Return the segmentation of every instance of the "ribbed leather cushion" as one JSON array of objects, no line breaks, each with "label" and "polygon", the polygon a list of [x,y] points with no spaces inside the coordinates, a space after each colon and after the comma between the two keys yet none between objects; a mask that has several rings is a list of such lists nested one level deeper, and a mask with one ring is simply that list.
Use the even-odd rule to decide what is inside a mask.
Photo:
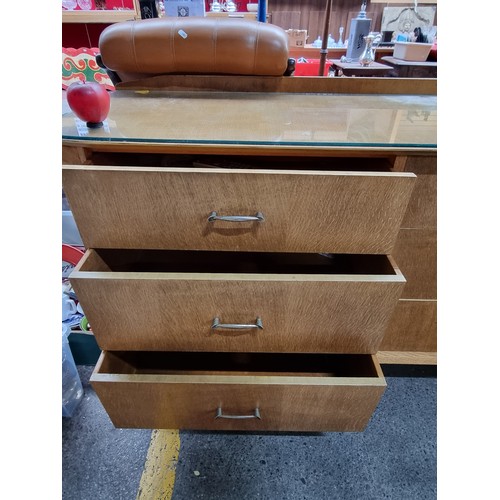
[{"label": "ribbed leather cushion", "polygon": [[102,32],[99,41],[99,47],[103,63],[109,69],[118,73],[128,73],[154,75],[159,74],[220,74],[282,76],[287,68],[288,54],[288,38],[286,32],[280,27],[270,24],[253,21],[230,18],[203,18],[164,18],[122,22],[111,25]]}]

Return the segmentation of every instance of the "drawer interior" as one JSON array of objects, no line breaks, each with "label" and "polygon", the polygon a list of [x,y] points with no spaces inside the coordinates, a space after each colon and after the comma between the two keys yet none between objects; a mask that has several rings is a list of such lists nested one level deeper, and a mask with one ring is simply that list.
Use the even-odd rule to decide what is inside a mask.
[{"label": "drawer interior", "polygon": [[390,172],[393,166],[394,160],[392,156],[373,157],[368,158],[343,156],[335,157],[321,157],[253,156],[209,155],[199,155],[123,153],[94,152],[91,159],[94,165],[162,167],[175,167],[190,168],[194,167],[209,168],[253,169],[294,170],[329,171],[357,171]]},{"label": "drawer interior", "polygon": [[162,273],[231,273],[287,275],[292,274],[335,275],[397,275],[387,255],[318,254],[300,253],[256,252],[147,250],[119,249],[92,249],[80,267],[80,271]]},{"label": "drawer interior", "polygon": [[248,375],[261,376],[334,377],[379,378],[378,372],[371,355],[325,354],[236,353],[188,352],[113,351],[112,351],[107,351],[99,370],[99,374],[107,374],[124,375],[133,374],[150,375],[154,374],[167,375],[222,375],[237,376]]}]

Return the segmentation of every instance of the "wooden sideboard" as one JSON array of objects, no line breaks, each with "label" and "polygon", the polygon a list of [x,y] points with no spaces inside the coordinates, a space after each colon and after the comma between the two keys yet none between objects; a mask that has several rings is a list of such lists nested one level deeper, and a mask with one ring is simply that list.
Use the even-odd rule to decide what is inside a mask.
[{"label": "wooden sideboard", "polygon": [[392,70],[389,74],[389,76],[403,78],[437,78],[437,61],[427,61],[421,62],[411,61],[407,61],[399,59],[386,55],[381,58],[381,62],[392,66]]},{"label": "wooden sideboard", "polygon": [[436,156],[402,157],[397,170],[413,172],[417,175],[417,182],[399,232],[393,254],[407,280],[401,299],[380,347],[383,352],[381,359],[385,362],[435,364],[437,347],[437,165]]},{"label": "wooden sideboard", "polygon": [[180,428],[234,430],[355,431],[364,430],[386,386],[380,362],[427,363],[435,356],[435,272],[430,264],[435,253],[436,100],[435,82],[379,79],[165,77],[127,84],[112,94],[111,113],[102,128],[90,130],[64,106],[62,124],[63,186],[87,251],[70,278],[103,353],[90,380],[114,424],[119,427]]}]

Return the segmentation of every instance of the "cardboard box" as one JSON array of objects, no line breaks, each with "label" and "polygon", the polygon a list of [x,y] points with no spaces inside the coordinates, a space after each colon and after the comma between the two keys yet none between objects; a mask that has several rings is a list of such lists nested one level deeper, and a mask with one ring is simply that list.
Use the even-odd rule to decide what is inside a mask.
[{"label": "cardboard box", "polygon": [[307,35],[307,30],[290,29],[286,30],[288,35],[289,43],[289,47],[304,47],[306,43]]},{"label": "cardboard box", "polygon": [[432,47],[431,43],[398,42],[395,42],[393,54],[394,58],[405,60],[405,61],[422,62],[426,61]]}]

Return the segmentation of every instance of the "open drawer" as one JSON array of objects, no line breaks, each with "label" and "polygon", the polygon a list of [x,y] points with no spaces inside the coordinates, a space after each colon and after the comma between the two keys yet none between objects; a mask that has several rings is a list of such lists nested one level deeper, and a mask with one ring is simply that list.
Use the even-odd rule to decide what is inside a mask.
[{"label": "open drawer", "polygon": [[208,168],[143,167],[73,165],[63,167],[63,188],[68,197],[75,220],[86,248],[128,248],[196,250],[315,252],[391,254],[414,185],[415,175],[407,172],[369,172]]},{"label": "open drawer", "polygon": [[376,353],[389,321],[406,281],[390,256],[377,255],[303,254],[294,253],[210,252],[154,250],[130,250],[92,249],[87,252],[71,275],[70,280],[88,319],[100,348],[104,350],[181,351],[303,352]]},{"label": "open drawer", "polygon": [[91,379],[91,383],[115,427],[227,430],[321,431],[360,431],[364,430],[386,387],[385,378],[374,355],[202,353],[154,352],[102,352]]}]

